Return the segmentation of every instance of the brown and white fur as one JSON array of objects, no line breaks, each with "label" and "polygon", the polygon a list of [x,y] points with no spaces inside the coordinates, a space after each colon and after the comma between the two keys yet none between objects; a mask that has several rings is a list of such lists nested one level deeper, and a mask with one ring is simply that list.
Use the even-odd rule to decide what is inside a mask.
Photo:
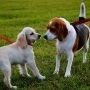
[{"label": "brown and white fur", "polygon": [[[48,30],[45,35],[44,38],[47,40],[57,39],[56,48],[57,48],[56,59],[56,65],[55,69],[54,74],[56,73],[57,74],[59,73],[60,63],[60,59],[61,59],[60,57],[62,53],[65,53],[67,55],[68,59],[67,67],[66,68],[65,77],[67,77],[71,75],[71,68],[74,56],[74,53],[82,48],[83,48],[83,63],[87,62],[86,61],[86,57],[89,45],[89,27],[84,24],[81,24],[74,27],[74,26],[69,23],[66,19],[62,18],[55,18],[51,20],[48,24],[47,28]],[[80,8],[80,12],[79,19],[81,20],[85,18],[85,4],[83,3],[82,2]]]},{"label": "brown and white fur", "polygon": [[37,33],[36,33],[34,29],[29,27],[25,27],[18,35],[16,42],[7,46],[0,47],[0,68],[4,74],[4,82],[7,86],[7,87],[16,89],[17,87],[18,86],[13,86],[11,83],[11,78],[10,80],[11,76],[11,65],[14,64],[19,64],[19,67],[20,73],[22,76],[26,76],[30,77],[30,75],[28,73],[26,65],[27,64],[30,68],[34,74],[36,76],[40,79],[42,80],[45,79],[45,76],[42,76],[39,71],[37,67],[35,62],[35,58],[32,45],[33,42],[40,38],[40,35]]}]

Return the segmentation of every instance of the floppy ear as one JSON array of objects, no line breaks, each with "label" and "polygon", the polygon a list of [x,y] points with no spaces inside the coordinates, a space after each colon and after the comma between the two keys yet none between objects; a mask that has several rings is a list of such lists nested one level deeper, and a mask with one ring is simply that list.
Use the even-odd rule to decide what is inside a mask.
[{"label": "floppy ear", "polygon": [[67,34],[68,34],[68,30],[65,24],[64,23],[60,23],[60,29],[62,33],[62,37],[65,38],[66,38]]},{"label": "floppy ear", "polygon": [[18,35],[18,43],[21,48],[25,48],[27,44],[27,42],[25,34],[21,33]]},{"label": "floppy ear", "polygon": [[60,41],[63,41],[66,37],[68,33],[67,27],[66,26],[64,22],[60,21],[59,23],[58,21],[56,26],[59,30],[58,31],[58,37]]}]

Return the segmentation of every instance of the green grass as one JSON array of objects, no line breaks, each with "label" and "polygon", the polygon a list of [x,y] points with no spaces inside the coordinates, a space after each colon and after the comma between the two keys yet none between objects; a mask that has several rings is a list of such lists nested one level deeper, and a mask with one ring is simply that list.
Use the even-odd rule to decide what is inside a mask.
[{"label": "green grass", "polygon": [[[0,35],[3,35],[14,41],[16,40],[17,35],[22,29],[22,28],[26,26],[30,26],[36,29],[36,31],[43,35],[46,31],[46,27],[48,22],[54,17],[63,17],[70,21],[71,22],[78,19],[79,10],[79,6],[82,0],[0,0]],[[68,78],[65,78],[64,75],[67,62],[66,58],[67,57],[63,55],[61,62],[61,66],[59,75],[53,75],[53,73],[55,65],[55,52],[56,54],[55,45],[55,41],[49,41],[51,42],[45,41],[42,37],[40,40],[36,42],[34,46],[34,50],[36,58],[36,62],[39,69],[42,74],[46,76],[46,80],[41,81],[34,77],[31,71],[29,69],[29,73],[31,73],[32,77],[33,78],[24,78],[20,76],[17,68],[15,67],[17,66],[13,66],[12,79],[12,84],[18,86],[18,89],[16,90],[90,90],[90,51],[89,49],[88,55],[88,59],[86,64],[83,64],[82,61],[82,51],[78,53],[74,59],[72,69],[72,76]],[[1,71],[0,74],[0,90],[7,90],[4,85],[3,82],[3,75]],[[90,0],[86,0],[85,3],[86,3],[87,11],[87,17],[90,17]],[[7,43],[2,40],[0,40],[0,46],[6,45],[9,43]],[[88,25],[90,24],[89,22]]]}]

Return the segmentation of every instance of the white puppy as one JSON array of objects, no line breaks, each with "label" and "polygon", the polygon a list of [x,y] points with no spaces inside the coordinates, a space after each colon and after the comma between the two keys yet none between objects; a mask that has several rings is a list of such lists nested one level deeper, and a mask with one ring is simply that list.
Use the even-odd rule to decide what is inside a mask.
[{"label": "white puppy", "polygon": [[20,74],[24,76],[27,75],[25,76],[30,76],[27,71],[26,64],[30,67],[35,76],[36,76],[40,79],[43,80],[41,79],[45,79],[45,76],[42,76],[39,71],[36,65],[34,55],[32,44],[34,41],[40,38],[40,35],[39,34],[35,32],[35,30],[29,27],[25,27],[19,34],[15,43],[11,44],[7,46],[4,46],[0,48],[0,69],[3,71],[4,75],[4,81],[6,85],[10,88],[12,88],[16,89],[17,87],[18,86],[13,86],[11,83],[10,76],[11,78],[11,64],[19,64]]}]

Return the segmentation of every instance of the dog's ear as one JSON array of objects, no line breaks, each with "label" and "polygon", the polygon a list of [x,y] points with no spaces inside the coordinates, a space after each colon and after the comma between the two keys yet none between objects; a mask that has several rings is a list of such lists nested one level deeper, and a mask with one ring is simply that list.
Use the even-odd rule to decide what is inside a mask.
[{"label": "dog's ear", "polygon": [[18,43],[21,48],[25,48],[27,46],[27,42],[26,37],[24,33],[20,33],[18,36],[18,40],[17,38],[18,42]]},{"label": "dog's ear", "polygon": [[68,34],[68,30],[65,23],[61,20],[58,20],[55,25],[57,29],[57,34],[60,41],[63,41],[66,37]]}]

